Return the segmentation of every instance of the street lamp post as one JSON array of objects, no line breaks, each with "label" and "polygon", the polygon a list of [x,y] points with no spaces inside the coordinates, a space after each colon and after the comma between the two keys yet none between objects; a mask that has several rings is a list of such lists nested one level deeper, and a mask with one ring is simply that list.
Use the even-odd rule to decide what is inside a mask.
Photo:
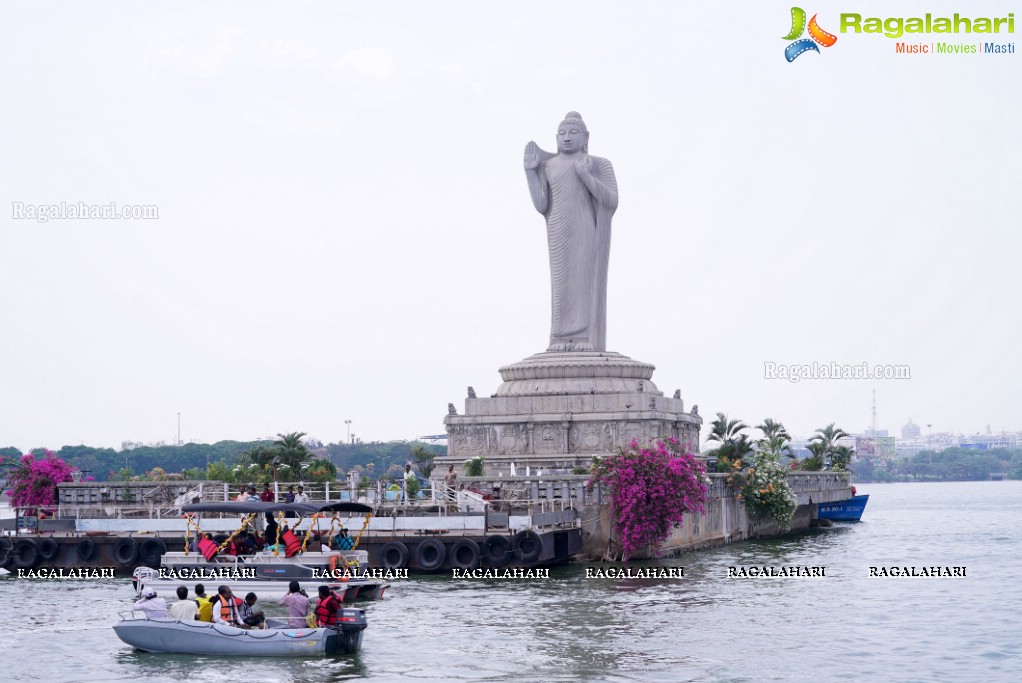
[{"label": "street lamp post", "polygon": [[349,445],[351,442],[350,427],[352,420],[346,418],[345,422],[346,426],[346,441]]}]

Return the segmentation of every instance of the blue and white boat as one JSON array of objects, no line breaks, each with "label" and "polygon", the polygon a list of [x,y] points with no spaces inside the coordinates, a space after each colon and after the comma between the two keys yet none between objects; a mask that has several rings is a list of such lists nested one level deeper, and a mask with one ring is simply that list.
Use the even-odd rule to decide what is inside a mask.
[{"label": "blue and white boat", "polygon": [[868,494],[864,495],[857,495],[847,500],[835,502],[818,504],[818,519],[825,519],[835,521],[859,521],[863,513],[869,498]]}]

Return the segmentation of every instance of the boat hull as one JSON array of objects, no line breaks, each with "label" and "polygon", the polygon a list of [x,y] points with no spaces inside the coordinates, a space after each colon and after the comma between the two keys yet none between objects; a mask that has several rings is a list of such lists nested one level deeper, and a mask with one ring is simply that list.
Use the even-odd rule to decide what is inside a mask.
[{"label": "boat hull", "polygon": [[868,495],[859,495],[843,501],[828,503],[822,503],[818,504],[818,518],[836,521],[860,521],[869,497]]},{"label": "boat hull", "polygon": [[363,610],[344,610],[359,613],[360,623],[327,628],[278,628],[245,630],[221,624],[193,621],[180,621],[169,619],[127,618],[113,627],[118,637],[127,644],[147,652],[205,655],[291,657],[298,656],[317,656],[358,652],[361,646],[363,632],[366,627]]}]

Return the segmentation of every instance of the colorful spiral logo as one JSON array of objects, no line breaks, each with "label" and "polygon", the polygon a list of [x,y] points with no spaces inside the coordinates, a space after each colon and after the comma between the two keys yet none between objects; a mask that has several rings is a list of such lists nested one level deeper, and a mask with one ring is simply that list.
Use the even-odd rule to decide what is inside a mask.
[{"label": "colorful spiral logo", "polygon": [[820,52],[818,46],[831,47],[837,42],[837,37],[821,28],[817,22],[817,15],[814,14],[808,23],[808,31],[810,38],[800,38],[807,29],[806,13],[801,7],[791,7],[791,29],[787,35],[782,37],[785,40],[794,41],[786,47],[784,52],[785,58],[789,63],[793,61],[802,54],[810,50]]}]

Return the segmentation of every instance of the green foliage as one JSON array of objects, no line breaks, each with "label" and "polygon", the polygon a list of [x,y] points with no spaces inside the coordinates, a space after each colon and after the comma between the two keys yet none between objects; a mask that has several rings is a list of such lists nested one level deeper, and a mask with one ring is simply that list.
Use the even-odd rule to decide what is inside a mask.
[{"label": "green foliage", "polygon": [[791,436],[786,430],[783,424],[768,418],[763,421],[765,422],[755,427],[763,432],[764,438],[757,441],[755,446],[760,450],[769,453],[777,457],[786,456],[784,457],[795,458],[790,449]]},{"label": "green foliage", "polygon": [[759,451],[753,457],[751,467],[732,473],[728,478],[728,483],[736,489],[738,498],[743,501],[749,515],[755,519],[771,519],[783,530],[789,529],[798,502],[787,480],[787,469],[779,463],[777,456],[767,452]]},{"label": "green foliage", "polygon": [[416,445],[411,448],[410,452],[419,470],[425,478],[429,477],[434,468],[434,460],[436,453],[428,449],[423,445]]},{"label": "green foliage", "polygon": [[881,482],[904,481],[965,481],[988,480],[997,475],[1004,475],[1013,479],[1022,479],[1022,449],[995,449],[982,451],[958,447],[952,447],[940,451],[924,450],[909,458],[900,458],[896,460],[858,459],[849,466],[857,482],[876,481]]},{"label": "green foliage", "polygon": [[753,452],[754,446],[746,434],[740,433],[750,427],[737,419],[731,420],[724,413],[718,412],[716,418],[711,424],[711,432],[707,441],[717,442],[721,445],[707,454],[717,458],[717,465],[718,471],[730,471],[736,464],[740,467],[748,455]]},{"label": "green foliage", "polygon": [[571,473],[577,475],[585,475],[590,473],[590,468],[584,465],[580,465],[575,467],[571,470]]},{"label": "green foliage", "polygon": [[470,459],[466,459],[464,463],[464,471],[467,476],[482,476],[484,469],[484,458],[481,456],[477,456]]},{"label": "green foliage", "polygon": [[823,469],[826,456],[828,452],[828,445],[822,441],[815,441],[807,444],[806,447],[810,452],[810,456],[801,461],[799,469],[807,471],[819,471]]},{"label": "green foliage", "polygon": [[853,450],[845,446],[837,446],[832,449],[831,454],[831,469],[837,471],[847,471],[849,465],[853,454]]},{"label": "green foliage", "polygon": [[[330,444],[324,447],[331,461],[343,471],[350,471],[360,464],[364,469],[372,462],[380,473],[386,472],[390,467],[396,465],[402,470],[407,461],[419,462],[413,452],[417,447],[436,456],[447,455],[446,447],[414,441],[394,441],[390,442],[357,442],[353,444]],[[420,471],[425,471],[420,465]]]},{"label": "green foliage", "polygon": [[421,488],[420,484],[417,478],[411,478],[406,481],[406,491],[409,498],[413,498],[416,497]]}]

